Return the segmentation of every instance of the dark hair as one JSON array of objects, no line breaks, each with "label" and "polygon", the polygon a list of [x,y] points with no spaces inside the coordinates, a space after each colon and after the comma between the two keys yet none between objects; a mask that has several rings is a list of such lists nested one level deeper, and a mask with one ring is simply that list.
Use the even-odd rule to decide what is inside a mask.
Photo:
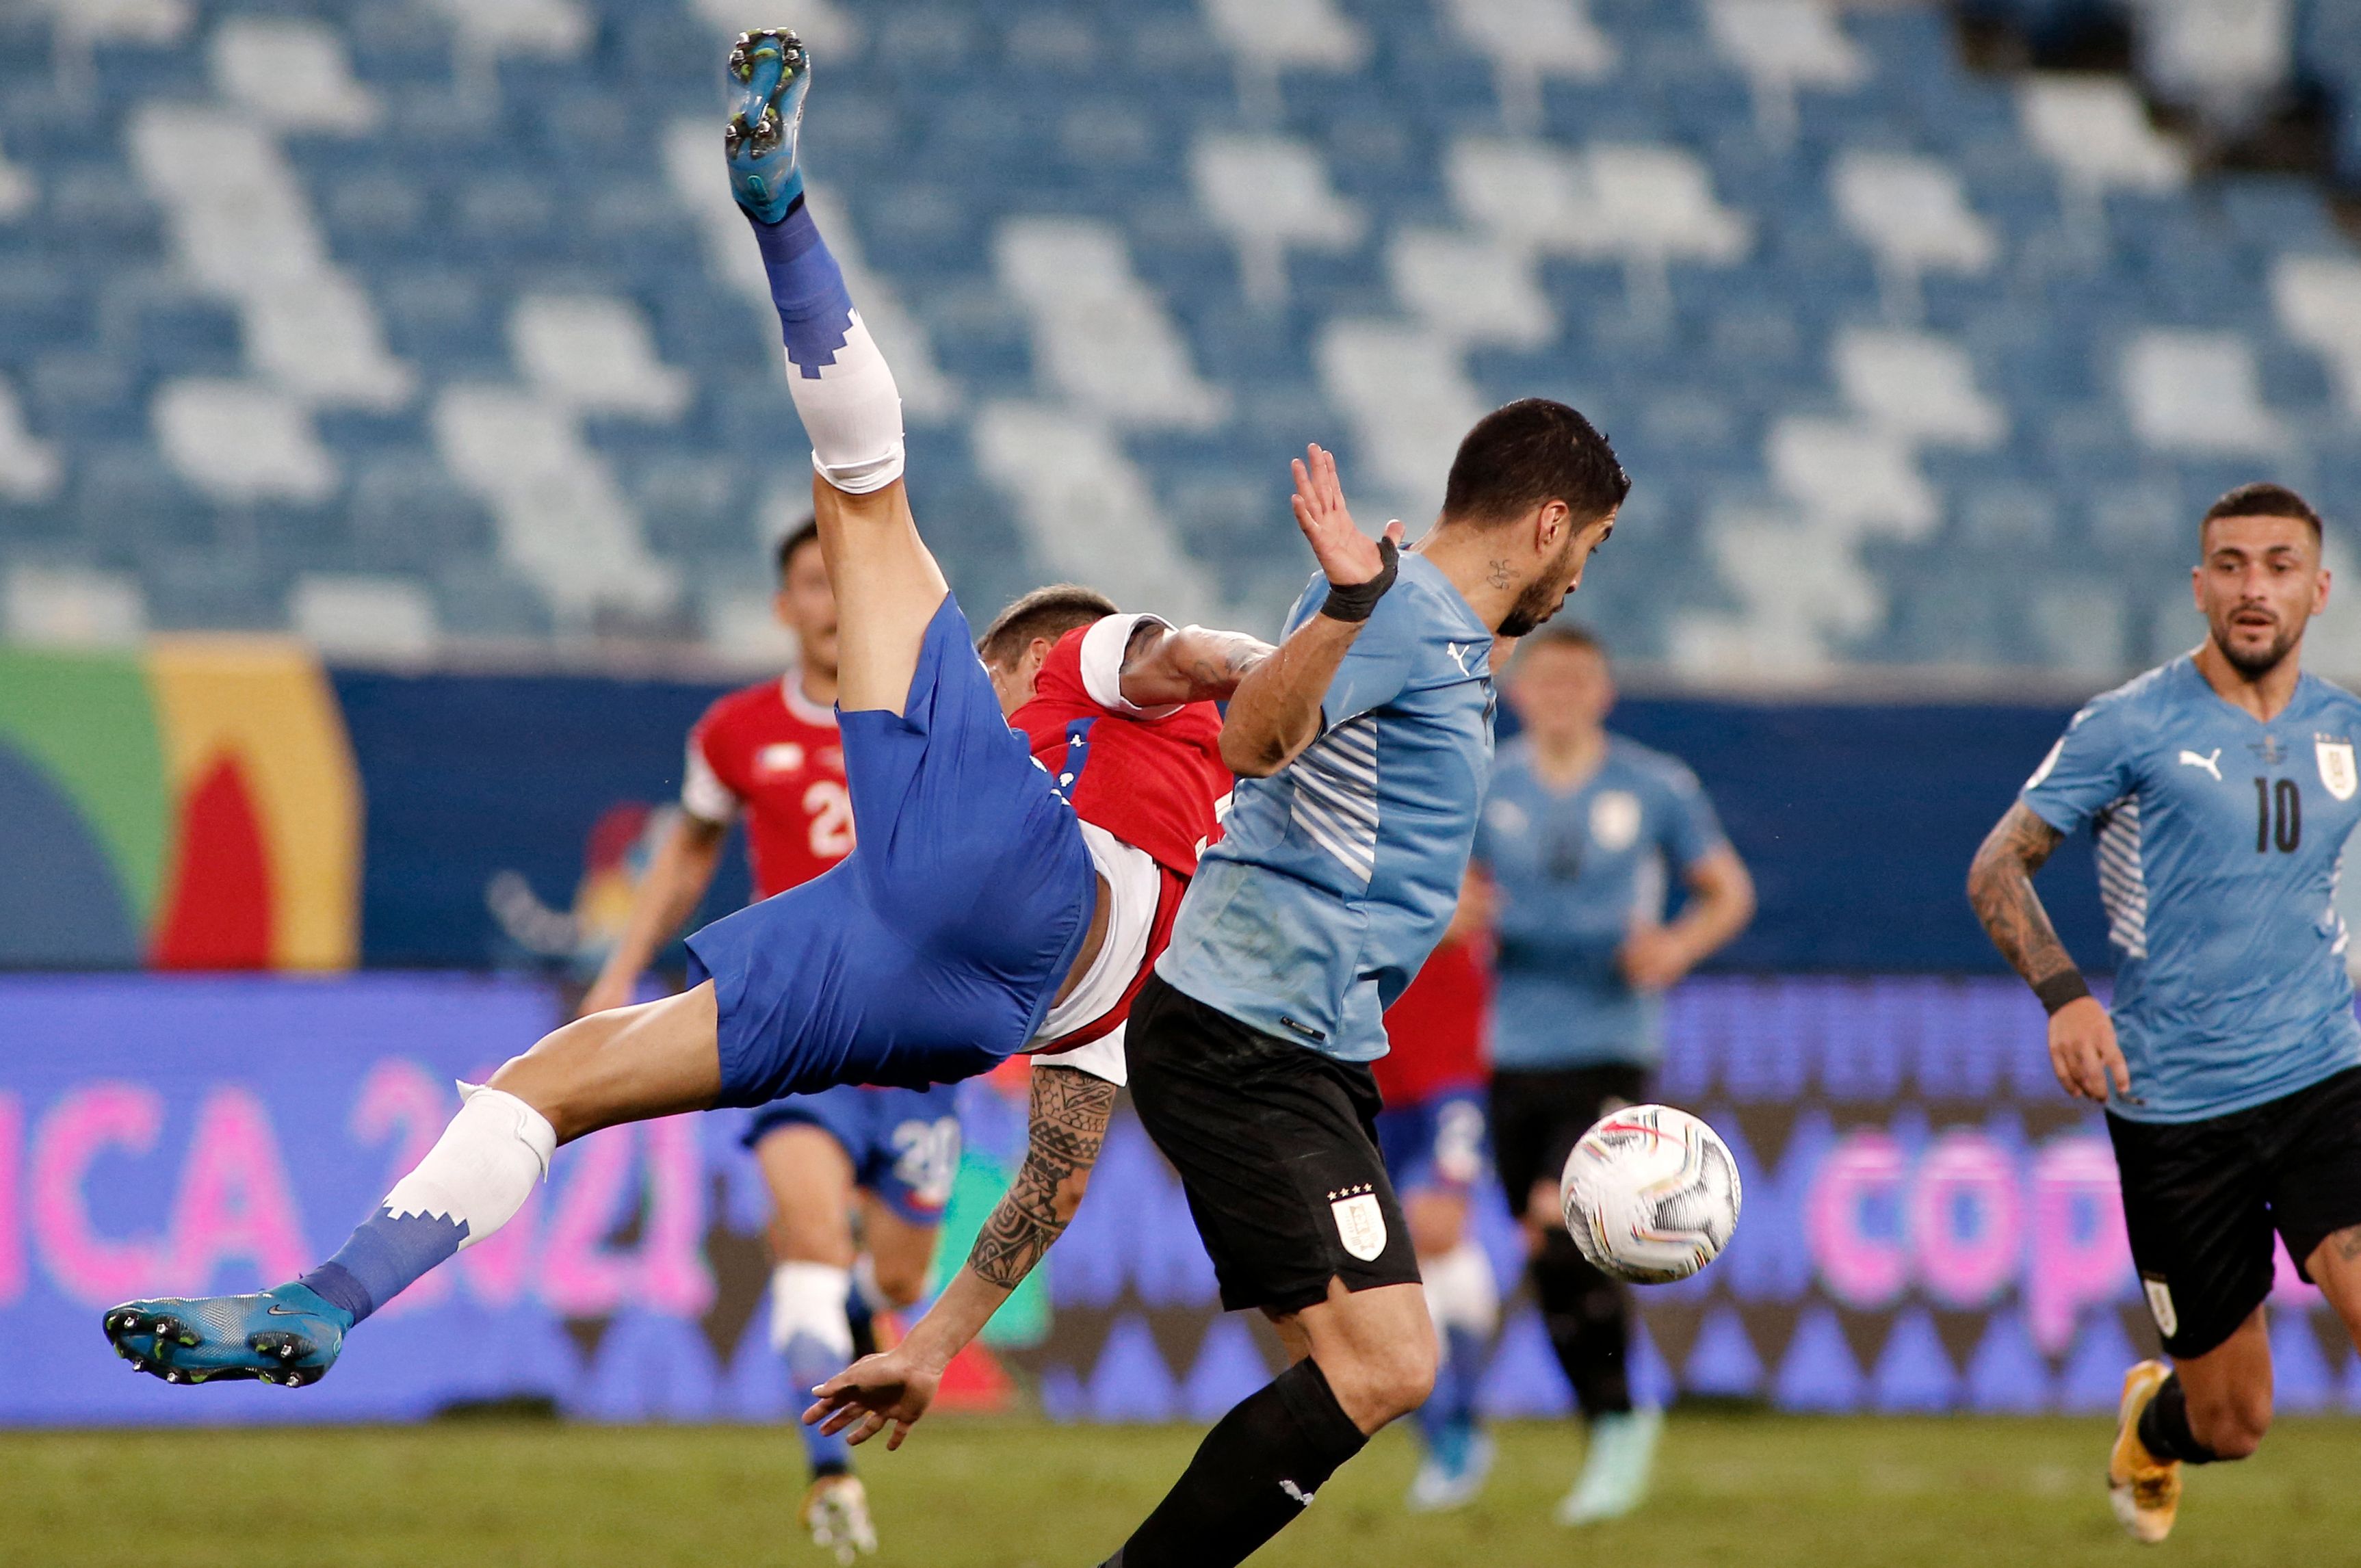
[{"label": "dark hair", "polygon": [[1597,521],[1621,505],[1631,483],[1605,436],[1576,411],[1562,403],[1536,397],[1509,403],[1480,419],[1461,442],[1449,474],[1443,510],[1444,521],[1486,526],[1509,521],[1550,499],[1564,501],[1578,527]]},{"label": "dark hair", "polygon": [[816,518],[807,518],[780,539],[775,554],[777,573],[782,585],[787,577],[794,554],[807,545],[818,543],[818,533]]},{"label": "dark hair", "polygon": [[1511,667],[1521,664],[1530,652],[1542,648],[1560,646],[1594,652],[1603,660],[1609,657],[1607,651],[1597,636],[1585,627],[1577,623],[1553,620],[1545,623],[1521,640],[1511,659]]},{"label": "dark hair", "polygon": [[1009,605],[993,620],[977,641],[978,656],[987,663],[1005,666],[1012,664],[1036,638],[1054,642],[1074,628],[1086,626],[1120,610],[1111,598],[1095,589],[1077,584],[1056,584],[1034,589]]},{"label": "dark hair", "polygon": [[2210,506],[2201,522],[2201,542],[2207,525],[2220,518],[2254,516],[2293,519],[2308,523],[2317,545],[2323,541],[2323,522],[2315,510],[2293,489],[2272,482],[2252,482],[2233,488]]}]

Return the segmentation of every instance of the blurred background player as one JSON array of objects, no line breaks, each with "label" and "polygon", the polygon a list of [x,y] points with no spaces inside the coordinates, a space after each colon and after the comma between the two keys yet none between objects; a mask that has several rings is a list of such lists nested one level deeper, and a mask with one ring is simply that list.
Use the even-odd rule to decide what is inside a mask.
[{"label": "blurred background player", "polygon": [[[785,1359],[791,1389],[809,1389],[873,1348],[872,1310],[909,1307],[920,1295],[961,1151],[955,1087],[898,1088],[847,1085],[774,1102],[751,1113],[743,1140],[755,1155],[772,1199],[771,1345]],[[814,521],[807,521],[780,542],[775,611],[800,650],[794,668],[717,699],[689,734],[679,814],[637,890],[624,927],[577,1015],[629,1005],[640,977],[698,907],[716,872],[730,823],[744,815],[754,895],[764,899],[817,877],[849,855],[856,840],[836,717],[838,615]],[[865,1497],[842,1440],[804,1426],[812,1479],[800,1516],[818,1543],[847,1553],[876,1547]]]},{"label": "blurred background player", "polygon": [[[1509,670],[1505,693],[1524,730],[1498,754],[1477,838],[1475,861],[1492,887],[1497,963],[1490,1030],[1491,1133],[1502,1186],[1528,1231],[1532,1282],[1549,1337],[1591,1431],[1583,1473],[1556,1512],[1570,1526],[1619,1517],[1638,1507],[1649,1486],[1662,1412],[1635,1406],[1628,1371],[1631,1307],[1626,1289],[1583,1260],[1560,1219],[1558,1179],[1576,1141],[1609,1110],[1648,1100],[1650,1073],[1662,1050],[1659,995],[1738,934],[1754,912],[1752,883],[1693,773],[1678,761],[1606,729],[1616,694],[1605,651],[1581,628],[1550,626],[1524,641]],[[1678,919],[1664,921],[1668,883],[1676,875],[1686,895]]]},{"label": "blurred background player", "polygon": [[[2254,483],[2224,494],[2204,515],[2191,587],[2209,635],[2198,649],[2098,697],[2079,713],[1978,852],[1970,873],[1970,897],[1991,938],[2046,1006],[2052,1069],[2068,1092],[2106,1104],[2133,1262],[2171,1365],[2147,1359],[2126,1372],[2106,1479],[2116,1518],[2137,1541],[2161,1542],[2176,1519],[2182,1464],[2247,1458],[2271,1423],[2274,1372],[2263,1304],[2274,1283],[2273,1230],[2361,1344],[2361,1036],[2345,958],[2350,935],[2333,905],[2346,842],[2361,815],[2361,699],[2301,671],[2301,641],[2330,595],[2319,514],[2290,488]],[[2065,836],[2091,826],[2116,975],[2111,1017],[2061,944],[2030,880]]]},{"label": "blurred background player", "polygon": [[1379,1149],[1400,1198],[1440,1343],[1434,1390],[1415,1416],[1426,1453],[1407,1497],[1413,1512],[1462,1506],[1477,1496],[1491,1467],[1494,1445],[1477,1425],[1475,1403],[1487,1345],[1499,1320],[1499,1290],[1489,1259],[1468,1228],[1470,1194],[1488,1165],[1487,1068],[1483,1040],[1489,988],[1489,942],[1482,904],[1489,889],[1471,874],[1447,932],[1411,983],[1385,1015],[1389,1051],[1371,1065],[1385,1107],[1375,1119]]}]

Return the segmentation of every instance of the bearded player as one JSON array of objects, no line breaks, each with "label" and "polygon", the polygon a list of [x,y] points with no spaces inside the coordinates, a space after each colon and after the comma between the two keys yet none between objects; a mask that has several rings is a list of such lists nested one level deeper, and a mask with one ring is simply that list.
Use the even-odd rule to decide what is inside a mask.
[{"label": "bearded player", "polygon": [[[2243,1459],[2256,1452],[2272,1416],[2272,1365],[2263,1306],[2274,1279],[2273,1233],[2361,1344],[2361,1036],[2344,959],[2349,935],[2333,905],[2341,859],[2360,811],[2361,700],[2300,670],[2303,632],[2329,599],[2320,516],[2291,489],[2253,483],[2218,499],[2202,520],[2192,593],[2210,631],[2199,649],[2095,699],[2077,716],[1979,851],[1969,876],[1970,899],[1993,941],[2048,1010],[2049,1057],[2061,1087],[2106,1106],[2133,1258],[2169,1361],[2144,1360],[2126,1373],[2106,1481],[2116,1517],[2137,1541],[2161,1542],[2175,1522],[2185,1465]],[[2034,892],[2031,879],[2065,835],[2092,828],[2116,978],[2112,1014],[2092,997]]]},{"label": "bearded player", "polygon": [[[769,1342],[786,1363],[790,1387],[809,1387],[843,1369],[863,1345],[873,1310],[906,1309],[919,1298],[959,1159],[960,1134],[954,1087],[892,1088],[844,1085],[774,1102],[751,1113],[744,1135],[772,1198]],[[577,1010],[581,1016],[629,1004],[641,976],[703,900],[718,868],[730,824],[743,816],[755,896],[771,897],[828,872],[853,849],[853,822],[836,717],[838,617],[815,523],[807,521],[780,542],[774,613],[797,641],[797,663],[785,673],[719,697],[698,720],[687,741],[679,812],[640,884],[615,947]],[[817,1544],[845,1555],[876,1549],[867,1500],[842,1441],[808,1427],[801,1428],[812,1480],[798,1516]]]},{"label": "bearded player", "polygon": [[[906,1087],[971,1077],[1025,1049],[1085,1043],[1155,959],[1166,887],[1087,830],[1025,738],[1016,733],[906,504],[898,393],[802,200],[796,150],[809,61],[792,33],[741,35],[730,64],[745,94],[727,130],[730,179],[761,246],[782,323],[791,393],[813,445],[815,511],[823,557],[840,608],[838,719],[858,845],[838,868],[692,935],[690,987],[676,996],[575,1020],[473,1087],[444,1136],[332,1259],[302,1278],[259,1295],[129,1302],[104,1314],[104,1329],[127,1360],[170,1382],[252,1377],[299,1387],[326,1373],[351,1328],[422,1275],[508,1223],[545,1172],[555,1146],[611,1124],[723,1105],[751,1105],[854,1081]],[[1126,637],[1108,691],[1145,713],[1228,697],[1246,674],[1281,659],[1250,638],[1151,624]],[[1104,712],[1060,735],[1073,773],[1109,717],[1127,724],[1134,715]],[[1315,551],[1356,562],[1340,528],[1301,519]],[[1198,789],[1200,839],[1213,832],[1214,785]]]}]

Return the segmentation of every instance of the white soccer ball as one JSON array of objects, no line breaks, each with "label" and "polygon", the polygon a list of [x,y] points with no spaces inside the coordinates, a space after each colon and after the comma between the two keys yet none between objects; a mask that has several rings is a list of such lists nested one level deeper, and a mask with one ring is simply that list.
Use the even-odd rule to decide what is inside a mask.
[{"label": "white soccer ball", "polygon": [[1586,1259],[1608,1275],[1636,1284],[1662,1284],[1686,1278],[1706,1266],[1727,1245],[1735,1229],[1742,1199],[1736,1160],[1722,1139],[1705,1122],[1678,1109],[1648,1103],[1609,1113],[1587,1131],[1573,1149],[1561,1178],[1561,1212],[1568,1230]]}]

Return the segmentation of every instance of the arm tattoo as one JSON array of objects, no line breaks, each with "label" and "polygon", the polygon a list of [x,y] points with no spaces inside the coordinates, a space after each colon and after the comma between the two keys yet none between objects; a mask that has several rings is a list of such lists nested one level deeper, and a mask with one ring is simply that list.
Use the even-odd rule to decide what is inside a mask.
[{"label": "arm tattoo", "polygon": [[1994,945],[2026,983],[2036,985],[2077,966],[2058,938],[2030,880],[2061,840],[2062,835],[2019,802],[1996,825],[1977,852],[1969,875],[1969,899]]},{"label": "arm tattoo", "polygon": [[1037,1063],[1032,1073],[1028,1152],[1017,1177],[980,1233],[969,1257],[969,1267],[987,1283],[1012,1291],[1046,1253],[1072,1217],[1104,1137],[1117,1091],[1115,1085],[1073,1069]]}]

